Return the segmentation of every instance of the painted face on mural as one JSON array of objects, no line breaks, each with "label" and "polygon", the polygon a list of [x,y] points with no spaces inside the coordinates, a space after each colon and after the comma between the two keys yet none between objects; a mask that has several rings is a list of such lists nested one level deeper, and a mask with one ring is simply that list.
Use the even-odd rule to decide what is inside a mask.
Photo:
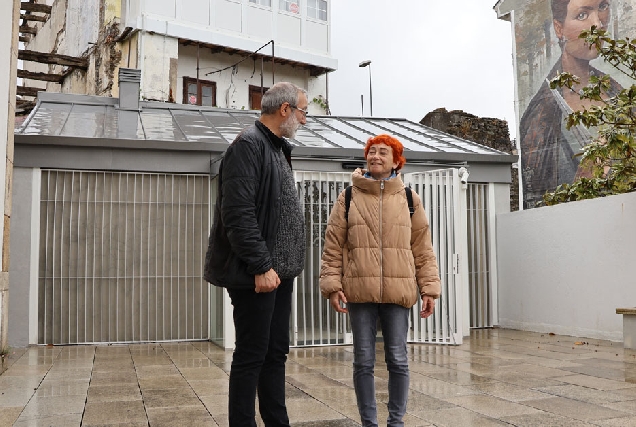
[{"label": "painted face on mural", "polygon": [[567,9],[567,15],[562,23],[554,19],[554,26],[557,37],[565,42],[564,47],[564,55],[568,55],[578,59],[587,60],[591,60],[597,57],[597,53],[595,49],[591,49],[583,40],[578,38],[579,34],[584,30],[588,30],[593,26],[601,28],[606,28],[610,17],[610,4],[608,0],[570,0]]}]

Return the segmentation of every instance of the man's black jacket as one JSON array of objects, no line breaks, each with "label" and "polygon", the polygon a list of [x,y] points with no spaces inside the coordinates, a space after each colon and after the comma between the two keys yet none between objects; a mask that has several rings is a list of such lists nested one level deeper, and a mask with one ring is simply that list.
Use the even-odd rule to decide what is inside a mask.
[{"label": "man's black jacket", "polygon": [[273,250],[278,230],[281,206],[281,172],[276,159],[281,149],[290,163],[291,147],[285,140],[277,137],[258,120],[255,125],[248,128],[237,137],[227,150],[221,163],[218,179],[218,194],[204,267],[204,278],[213,285],[235,289],[253,289],[255,285],[255,275],[264,273],[272,267],[271,251]]}]

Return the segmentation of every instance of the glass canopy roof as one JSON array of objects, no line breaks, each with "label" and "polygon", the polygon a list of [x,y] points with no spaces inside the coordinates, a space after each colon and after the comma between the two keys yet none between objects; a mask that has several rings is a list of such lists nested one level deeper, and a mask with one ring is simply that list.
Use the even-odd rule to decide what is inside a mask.
[{"label": "glass canopy roof", "polygon": [[[16,133],[26,135],[48,135],[87,138],[129,139],[182,142],[189,141],[229,144],[246,127],[254,123],[259,118],[259,112],[141,101],[139,111],[119,110],[116,99],[58,94],[44,94],[30,116]],[[406,150],[425,152],[434,152],[501,155],[506,153],[446,134],[405,119],[365,117],[314,116],[308,115],[306,125],[300,129],[292,143],[297,146],[333,148],[362,148],[370,136],[384,133],[392,135],[402,142]]]}]

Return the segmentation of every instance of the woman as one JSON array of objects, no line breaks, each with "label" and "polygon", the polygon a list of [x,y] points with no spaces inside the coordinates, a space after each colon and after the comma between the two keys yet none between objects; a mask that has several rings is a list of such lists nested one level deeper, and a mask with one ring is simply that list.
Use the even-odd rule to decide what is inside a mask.
[{"label": "woman", "polygon": [[[586,44],[584,39],[578,38],[581,32],[595,26],[602,29],[606,29],[610,18],[610,4],[608,0],[552,0],[551,5],[554,30],[563,53],[528,106],[520,121],[520,143],[525,207],[532,208],[541,200],[544,193],[555,189],[561,183],[572,183],[577,176],[587,176],[586,172],[578,169],[580,159],[576,154],[580,153],[583,146],[591,142],[592,136],[586,128],[580,126],[566,130],[565,119],[569,113],[593,106],[592,101],[580,99],[579,90],[588,85],[591,76],[603,74],[589,64],[599,55],[595,49]],[[560,72],[566,72],[577,76],[581,83],[571,90],[567,89],[549,89],[549,81]],[[614,96],[622,88],[612,79],[608,96]]]},{"label": "woman", "polygon": [[354,361],[354,385],[362,426],[378,426],[374,379],[375,349],[378,317],[381,324],[386,361],[389,374],[388,426],[404,426],[402,419],[406,411],[409,382],[409,373],[406,347],[410,308],[417,302],[418,294],[422,299],[421,317],[426,318],[434,312],[435,300],[440,296],[440,280],[427,219],[418,194],[412,191],[414,212],[411,217],[403,182],[398,172],[405,163],[402,143],[388,135],[379,135],[368,140],[364,150],[367,166],[366,170],[357,169],[352,175],[352,188],[349,210],[345,216],[345,191],[341,193],[333,208],[327,225],[320,277],[321,292],[337,312],[349,313],[353,335]]}]

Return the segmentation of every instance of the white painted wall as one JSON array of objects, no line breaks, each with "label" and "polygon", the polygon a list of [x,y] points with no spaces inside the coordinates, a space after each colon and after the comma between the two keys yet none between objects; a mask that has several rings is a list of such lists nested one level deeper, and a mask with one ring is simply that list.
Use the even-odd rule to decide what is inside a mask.
[{"label": "white painted wall", "polygon": [[636,193],[621,195],[497,215],[497,238],[499,297],[499,325],[503,327],[541,332],[551,332],[568,335],[622,341],[622,316],[615,314],[616,307],[636,307]]},{"label": "white painted wall", "polygon": [[[249,109],[249,85],[260,86],[261,82],[260,71],[260,60],[248,59],[239,65],[236,74],[230,69],[217,73],[206,75],[209,71],[220,70],[236,63],[243,57],[239,55],[219,54],[211,54],[209,49],[201,48],[199,54],[200,79],[216,82],[217,91],[217,106],[224,108]],[[319,95],[326,96],[326,86],[325,75],[318,78],[310,76],[307,70],[279,64],[275,65],[275,82],[288,81],[308,91],[308,98],[310,102],[309,111],[312,114],[325,114],[316,104],[310,101]],[[193,45],[187,46],[179,46],[178,59],[177,89],[174,100],[180,104],[183,100],[183,77],[196,78],[197,47]],[[272,87],[272,72],[271,63],[266,61],[264,65],[264,87]],[[270,52],[266,48],[265,52]]]},{"label": "white painted wall", "polygon": [[337,61],[330,56],[330,18],[326,21],[318,20],[307,17],[306,4],[300,1],[298,13],[280,10],[278,0],[272,0],[272,7],[266,7],[251,3],[247,0],[124,0],[122,8],[125,12],[124,25],[148,32],[167,35],[173,37],[230,47],[247,51],[254,51],[267,42],[273,39],[276,43],[276,53],[278,57],[322,67],[337,69]]}]

